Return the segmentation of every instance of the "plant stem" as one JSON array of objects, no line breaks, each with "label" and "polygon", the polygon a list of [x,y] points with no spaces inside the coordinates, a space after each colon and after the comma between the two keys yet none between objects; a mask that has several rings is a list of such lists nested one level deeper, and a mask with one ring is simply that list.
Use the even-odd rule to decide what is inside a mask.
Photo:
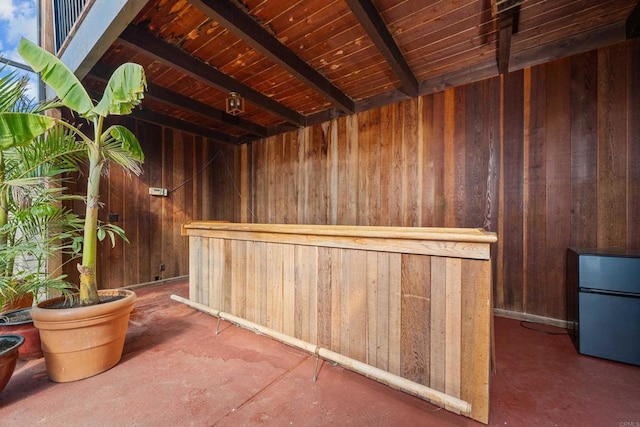
[{"label": "plant stem", "polygon": [[104,162],[100,150],[100,137],[102,130],[103,118],[99,116],[94,123],[94,130],[95,134],[94,141],[88,145],[89,157],[89,169],[87,187],[86,212],[84,227],[84,235],[82,265],[78,266],[80,273],[80,305],[90,305],[99,303],[99,297],[97,292],[96,269],[97,241],[97,233],[99,202],[99,188],[101,173]]}]

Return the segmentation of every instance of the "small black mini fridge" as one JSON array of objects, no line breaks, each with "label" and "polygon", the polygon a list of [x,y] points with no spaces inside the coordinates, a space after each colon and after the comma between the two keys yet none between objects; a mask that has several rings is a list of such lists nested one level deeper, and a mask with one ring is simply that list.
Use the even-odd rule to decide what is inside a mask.
[{"label": "small black mini fridge", "polygon": [[640,365],[640,251],[630,251],[606,249],[569,248],[567,255],[568,313],[569,320],[574,326],[572,332],[573,339],[579,353],[636,365]]}]

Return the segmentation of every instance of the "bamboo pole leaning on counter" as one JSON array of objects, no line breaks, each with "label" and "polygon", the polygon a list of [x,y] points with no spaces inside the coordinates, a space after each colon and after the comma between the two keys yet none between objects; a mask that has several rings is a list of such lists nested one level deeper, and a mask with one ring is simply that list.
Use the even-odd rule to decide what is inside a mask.
[{"label": "bamboo pole leaning on counter", "polygon": [[429,401],[437,405],[453,408],[463,413],[470,413],[472,408],[470,403],[417,383],[332,351],[314,344],[295,338],[272,329],[233,315],[184,298],[174,294],[170,298],[175,301],[180,302],[200,311],[257,333],[264,335],[288,345],[315,355],[325,360],[336,363],[350,370],[398,390]]}]

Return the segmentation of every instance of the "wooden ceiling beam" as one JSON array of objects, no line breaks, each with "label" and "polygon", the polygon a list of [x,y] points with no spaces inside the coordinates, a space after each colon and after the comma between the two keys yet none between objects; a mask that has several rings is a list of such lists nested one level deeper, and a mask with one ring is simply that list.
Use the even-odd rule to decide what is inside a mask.
[{"label": "wooden ceiling beam", "polygon": [[591,31],[577,34],[573,36],[564,38],[561,42],[554,42],[538,45],[526,50],[519,51],[512,56],[510,63],[511,70],[516,70],[549,62],[581,53],[622,42],[625,36],[625,25],[624,21],[619,21]]},{"label": "wooden ceiling beam", "polygon": [[[129,117],[137,119],[162,126],[169,127],[218,141],[237,145],[245,142],[238,137],[199,125],[156,112],[149,109],[135,108]],[[92,98],[97,99],[101,98],[101,94],[90,92],[89,94]]]},{"label": "wooden ceiling beam", "polygon": [[[199,114],[226,124],[230,125],[259,137],[264,137],[268,136],[268,129],[265,127],[240,117],[229,114],[224,111],[211,106],[150,82],[148,82],[146,96],[191,112]],[[89,75],[101,81],[106,82],[115,69],[103,63],[97,63],[89,73]]]},{"label": "wooden ceiling beam", "polygon": [[506,74],[509,70],[509,65],[512,34],[517,31],[520,7],[519,2],[515,0],[511,6],[503,12],[499,12],[498,17],[499,27],[497,59],[499,74]]},{"label": "wooden ceiling beam", "polygon": [[358,20],[387,62],[403,86],[403,90],[409,97],[417,97],[419,93],[419,85],[416,78],[401,52],[383,20],[373,4],[370,0],[345,0]]},{"label": "wooden ceiling beam", "polygon": [[133,25],[129,25],[118,38],[124,43],[160,61],[168,64],[186,74],[206,84],[211,85],[223,91],[230,92],[237,92],[248,101],[260,108],[268,111],[299,127],[306,127],[306,119],[304,115],[285,106],[236,80],[194,57],[177,47],[168,43]]},{"label": "wooden ceiling beam", "polygon": [[640,0],[634,8],[630,14],[626,21],[626,38],[631,39],[640,36]]},{"label": "wooden ceiling beam", "polygon": [[130,116],[135,118],[162,126],[166,126],[201,136],[221,142],[233,144],[237,145],[243,142],[240,138],[196,124],[179,119],[163,114],[152,111],[148,109],[135,109]]},{"label": "wooden ceiling beam", "polygon": [[499,15],[499,26],[498,49],[498,55],[497,60],[499,73],[504,74],[508,72],[509,68],[509,61],[511,44],[511,40],[513,32],[513,14],[510,9],[509,11],[503,14]]},{"label": "wooden ceiling beam", "polygon": [[522,4],[524,0],[491,0],[491,9],[493,17],[497,16],[501,13],[505,12],[510,9],[518,7]]},{"label": "wooden ceiling beam", "polygon": [[318,71],[305,62],[271,33],[264,28],[249,15],[229,0],[189,0],[189,2],[209,17],[220,24],[233,34],[261,53],[275,63],[286,70],[297,78],[332,102],[336,107],[349,114],[355,111],[355,102],[338,88],[334,84]]},{"label": "wooden ceiling beam", "polygon": [[148,83],[149,95],[162,102],[167,103],[194,113],[202,115],[242,130],[259,137],[264,137],[268,136],[268,132],[267,128],[258,124],[234,115],[229,114],[224,111],[211,106],[160,86]]}]

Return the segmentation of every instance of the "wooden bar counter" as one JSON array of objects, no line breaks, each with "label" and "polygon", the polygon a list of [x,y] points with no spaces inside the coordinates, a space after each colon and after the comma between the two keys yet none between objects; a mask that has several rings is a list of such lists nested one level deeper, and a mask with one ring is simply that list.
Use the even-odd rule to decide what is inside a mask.
[{"label": "wooden bar counter", "polygon": [[479,229],[302,225],[250,224],[199,221],[183,224],[183,235],[189,236],[190,266],[190,300],[315,345],[435,390],[468,404],[464,409],[443,405],[448,409],[482,422],[488,423],[489,399],[491,293],[492,287],[490,245],[497,240],[495,234]]}]

